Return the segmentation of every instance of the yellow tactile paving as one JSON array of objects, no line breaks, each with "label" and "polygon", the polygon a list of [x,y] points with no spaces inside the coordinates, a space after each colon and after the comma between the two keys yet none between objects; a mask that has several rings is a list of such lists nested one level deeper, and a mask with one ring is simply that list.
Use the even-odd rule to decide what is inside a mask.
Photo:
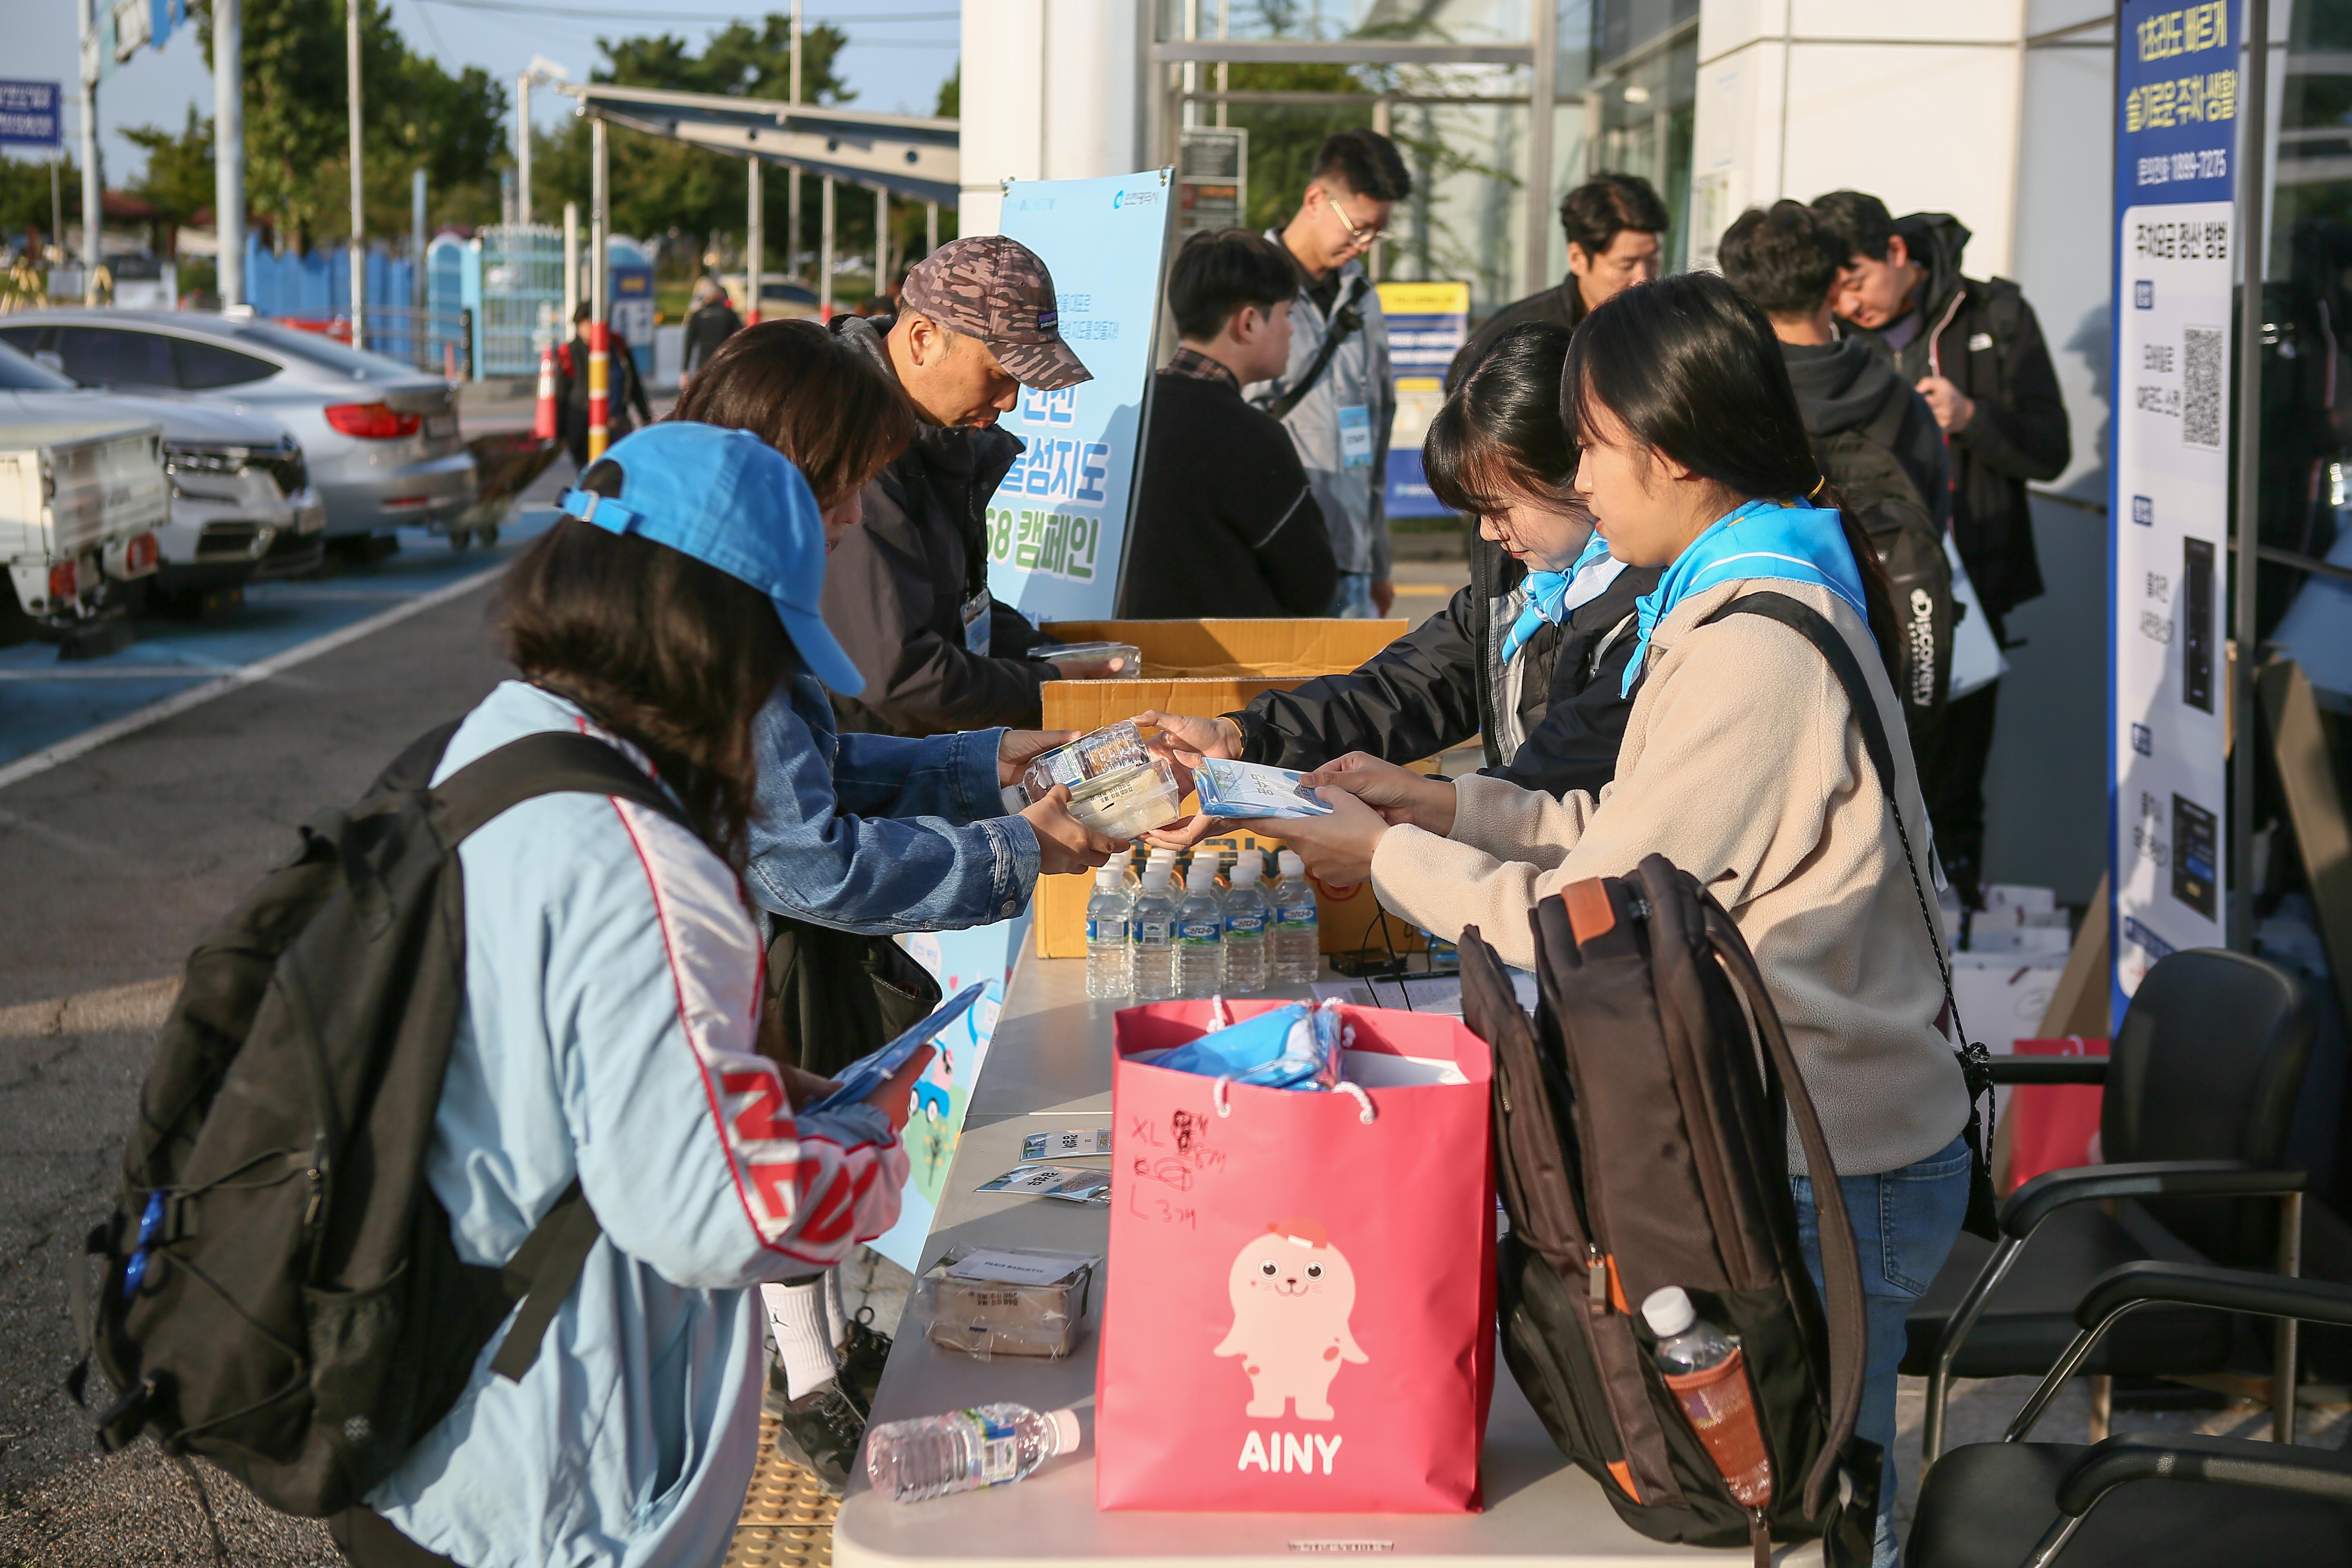
[{"label": "yellow tactile paving", "polygon": [[726,1568],[831,1568],[833,1526],[838,1505],[807,1473],[782,1458],[774,1447],[775,1421],[763,1417],[760,1458],[726,1562]]}]

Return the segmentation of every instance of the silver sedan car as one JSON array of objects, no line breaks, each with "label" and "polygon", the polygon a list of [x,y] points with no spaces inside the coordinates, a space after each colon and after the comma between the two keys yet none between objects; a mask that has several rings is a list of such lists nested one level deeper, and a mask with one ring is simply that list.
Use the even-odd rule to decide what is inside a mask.
[{"label": "silver sedan car", "polygon": [[324,500],[328,536],[365,536],[408,525],[446,528],[476,500],[476,464],[460,438],[454,391],[443,379],[385,357],[353,350],[329,338],[258,320],[236,320],[208,312],[54,308],[0,317],[0,340],[86,385],[124,391],[173,391],[267,416],[287,427],[299,442],[310,479]]}]

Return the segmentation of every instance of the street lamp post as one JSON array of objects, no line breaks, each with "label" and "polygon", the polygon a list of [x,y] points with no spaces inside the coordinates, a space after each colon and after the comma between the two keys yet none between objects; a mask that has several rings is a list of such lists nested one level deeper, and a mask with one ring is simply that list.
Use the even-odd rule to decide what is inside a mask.
[{"label": "street lamp post", "polygon": [[216,288],[224,311],[245,303],[242,153],[241,0],[213,0],[213,36],[215,150]]},{"label": "street lamp post", "polygon": [[516,130],[517,203],[517,222],[528,226],[532,221],[532,166],[530,91],[534,72],[528,69],[518,76]]},{"label": "street lamp post", "polygon": [[608,127],[603,117],[592,118],[592,191],[590,242],[591,318],[589,338],[589,392],[587,457],[592,463],[603,455],[609,437],[609,345],[608,258],[609,205]]},{"label": "street lamp post", "polygon": [[887,285],[889,247],[888,232],[888,194],[887,188],[877,185],[875,189],[875,216],[876,236],[873,294],[877,300],[884,296]]},{"label": "street lamp post", "polygon": [[[787,275],[798,278],[798,248],[802,236],[802,182],[800,170],[794,166],[788,174],[788,230],[783,269]],[[801,0],[793,0],[791,16],[789,102],[796,106],[801,100],[803,30]]]},{"label": "street lamp post", "polygon": [[763,163],[756,153],[747,159],[748,216],[745,252],[746,283],[743,319],[746,324],[756,324],[761,320],[762,276],[764,266],[764,226]]},{"label": "street lamp post", "polygon": [[822,181],[821,207],[821,227],[818,263],[820,318],[830,321],[833,311],[833,274],[835,232],[835,180],[828,174]]},{"label": "street lamp post", "polygon": [[346,0],[351,230],[349,257],[352,346],[360,350],[365,348],[365,267],[362,122],[361,45],[361,0]]},{"label": "street lamp post", "polygon": [[102,196],[96,128],[99,58],[95,6],[100,0],[81,0],[80,120],[84,304],[93,306],[99,304],[98,279],[101,258]]}]

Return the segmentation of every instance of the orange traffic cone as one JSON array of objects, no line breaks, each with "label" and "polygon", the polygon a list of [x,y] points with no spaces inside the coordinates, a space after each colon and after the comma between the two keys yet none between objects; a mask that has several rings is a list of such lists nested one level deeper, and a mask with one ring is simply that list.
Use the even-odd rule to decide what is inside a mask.
[{"label": "orange traffic cone", "polygon": [[534,436],[540,441],[553,441],[558,434],[555,350],[551,342],[542,345],[537,381]]}]

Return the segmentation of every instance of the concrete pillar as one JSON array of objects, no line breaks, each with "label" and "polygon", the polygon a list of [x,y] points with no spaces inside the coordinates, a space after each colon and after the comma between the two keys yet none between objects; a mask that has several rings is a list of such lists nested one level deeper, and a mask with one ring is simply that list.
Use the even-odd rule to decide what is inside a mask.
[{"label": "concrete pillar", "polygon": [[822,182],[821,205],[821,229],[818,258],[818,289],[821,319],[829,320],[833,312],[833,278],[835,234],[835,179],[826,175]]},{"label": "concrete pillar", "polygon": [[1147,54],[1151,34],[1151,0],[993,0],[991,5],[965,6],[962,29],[961,178],[958,231],[965,236],[997,232],[1003,179],[1079,178],[1127,173],[1167,162],[1167,154],[1145,146]]},{"label": "concrete pillar", "polygon": [[213,0],[214,30],[213,34],[215,148],[216,286],[224,310],[245,303],[243,207],[245,204],[242,155],[241,0]]}]

